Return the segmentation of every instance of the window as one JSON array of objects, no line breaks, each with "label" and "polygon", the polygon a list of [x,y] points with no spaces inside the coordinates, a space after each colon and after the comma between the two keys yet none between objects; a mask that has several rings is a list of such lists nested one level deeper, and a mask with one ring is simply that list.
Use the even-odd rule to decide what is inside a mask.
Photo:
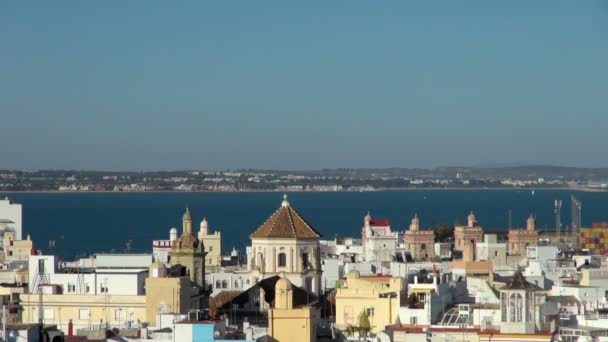
[{"label": "window", "polygon": [[107,285],[101,285],[100,290],[101,293],[108,293],[108,289]]},{"label": "window", "polygon": [[498,255],[498,251],[495,251],[495,257],[499,256]]},{"label": "window", "polygon": [[70,293],[74,293],[75,291],[75,284],[71,283],[68,283],[67,288],[67,292]]},{"label": "window", "polygon": [[510,313],[510,322],[522,322],[522,318],[523,300],[522,295],[518,293],[512,293],[510,299],[510,305],[509,309]]},{"label": "window", "polygon": [[421,246],[421,250],[425,250],[426,248],[426,244],[422,244]]},{"label": "window", "polygon": [[209,252],[213,252],[214,248],[213,250],[213,246],[209,246]]},{"label": "window", "polygon": [[367,308],[367,313],[368,317],[372,317],[374,316],[374,312],[375,312],[374,308],[369,308],[368,310]]},{"label": "window", "polygon": [[417,323],[417,317],[410,317],[410,324],[412,325],[416,325]]},{"label": "window", "polygon": [[228,288],[228,284],[226,280],[223,280],[222,283],[222,288]]},{"label": "window", "polygon": [[418,298],[420,302],[424,302],[425,300],[425,295],[424,293],[420,293],[418,296]]},{"label": "window", "polygon": [[215,284],[215,288],[217,289],[221,288],[221,281],[219,280],[217,280]]},{"label": "window", "polygon": [[90,318],[90,313],[89,309],[79,309],[79,320],[89,320]]},{"label": "window", "polygon": [[278,256],[278,267],[286,267],[286,254],[284,253],[279,253]]},{"label": "window", "polygon": [[235,288],[239,288],[239,284],[238,280],[235,280],[234,285]]},{"label": "window", "polygon": [[310,265],[309,261],[309,257],[308,253],[302,253],[302,265],[303,269],[308,269]]}]

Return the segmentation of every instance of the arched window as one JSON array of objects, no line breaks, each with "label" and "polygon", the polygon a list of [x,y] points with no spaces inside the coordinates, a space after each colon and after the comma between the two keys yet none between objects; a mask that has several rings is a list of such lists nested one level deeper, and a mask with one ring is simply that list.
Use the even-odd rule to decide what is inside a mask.
[{"label": "arched window", "polygon": [[222,283],[222,288],[228,288],[228,284],[226,280],[223,280]]},{"label": "arched window", "polygon": [[239,285],[238,280],[235,280],[234,285],[235,288],[239,288]]},{"label": "arched window", "polygon": [[510,310],[510,322],[514,323],[523,321],[522,313],[523,305],[523,299],[520,293],[513,293],[512,295],[511,293],[509,312]]},{"label": "arched window", "polygon": [[278,256],[278,267],[286,267],[286,254],[284,253],[279,253]]},{"label": "arched window", "polygon": [[218,280],[217,279],[215,287],[216,289],[221,288],[221,282],[222,281]]}]

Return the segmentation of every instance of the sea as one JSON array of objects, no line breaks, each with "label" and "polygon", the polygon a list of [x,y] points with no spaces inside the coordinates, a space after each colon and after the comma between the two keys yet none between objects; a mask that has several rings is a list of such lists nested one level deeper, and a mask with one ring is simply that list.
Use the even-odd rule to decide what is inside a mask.
[{"label": "sea", "polygon": [[[181,234],[181,218],[186,206],[192,211],[195,233],[202,218],[208,219],[211,230],[220,230],[222,234],[222,250],[228,252],[235,248],[243,251],[250,244],[249,235],[258,227],[280,206],[284,194],[276,192],[250,192],[214,193],[210,192],[114,193],[6,193],[10,198],[23,205],[24,236],[31,235],[37,249],[58,255],[66,260],[95,253],[151,253],[153,240],[169,238],[169,230],[175,226]],[[415,212],[420,216],[422,228],[438,223],[466,222],[466,216],[472,210],[486,231],[506,230],[511,216],[512,227],[522,227],[530,214],[536,215],[538,229],[555,229],[554,200],[562,200],[561,222],[569,226],[571,218],[570,198],[574,194],[582,203],[582,224],[587,227],[593,222],[608,221],[608,192],[588,192],[565,190],[536,189],[533,193],[530,189],[430,190],[414,190],[361,192],[296,192],[288,194],[291,205],[326,239],[342,236],[360,237],[363,218],[368,210],[375,219],[389,219],[393,230],[405,230]]]}]

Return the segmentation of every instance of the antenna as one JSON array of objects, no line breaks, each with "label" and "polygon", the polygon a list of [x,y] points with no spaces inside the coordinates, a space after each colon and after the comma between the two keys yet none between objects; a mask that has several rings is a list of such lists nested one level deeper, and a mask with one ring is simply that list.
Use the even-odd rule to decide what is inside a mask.
[{"label": "antenna", "polygon": [[562,201],[560,200],[555,200],[554,208],[555,220],[556,235],[558,243],[559,244],[561,240],[561,211]]},{"label": "antenna", "polygon": [[573,194],[571,197],[571,221],[572,233],[574,248],[578,250],[580,243],[580,238],[581,218],[582,204]]}]

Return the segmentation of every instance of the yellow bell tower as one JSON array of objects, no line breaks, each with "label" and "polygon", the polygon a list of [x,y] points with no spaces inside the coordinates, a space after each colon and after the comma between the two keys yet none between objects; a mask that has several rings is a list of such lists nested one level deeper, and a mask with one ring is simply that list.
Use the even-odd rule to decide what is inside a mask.
[{"label": "yellow bell tower", "polygon": [[306,306],[295,308],[293,306],[293,287],[291,283],[285,275],[281,273],[281,278],[275,283],[275,290],[274,307],[269,310],[268,320],[269,322],[269,334],[274,340],[279,342],[302,341],[316,341],[316,331],[313,319],[315,315],[314,310],[311,306]]}]

